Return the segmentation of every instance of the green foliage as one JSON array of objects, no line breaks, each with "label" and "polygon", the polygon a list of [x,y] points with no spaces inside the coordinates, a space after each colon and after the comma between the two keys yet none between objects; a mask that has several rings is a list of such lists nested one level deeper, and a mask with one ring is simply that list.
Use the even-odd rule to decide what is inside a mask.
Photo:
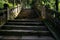
[{"label": "green foliage", "polygon": [[[40,4],[48,6],[50,9],[56,10],[56,8],[55,1],[57,0],[41,0]],[[60,0],[58,0],[58,7],[60,13]]]},{"label": "green foliage", "polygon": [[[9,0],[0,0],[0,9],[3,9],[4,8],[4,4],[6,4],[10,7],[8,8],[13,8],[13,5],[15,8],[16,4],[16,3],[13,2],[15,1]],[[14,5],[12,4],[14,3]]]},{"label": "green foliage", "polygon": [[60,11],[60,0],[59,0],[58,5],[59,13]]},{"label": "green foliage", "polygon": [[43,6],[44,5],[49,6],[50,9],[54,9],[55,11],[55,0],[41,0]]}]

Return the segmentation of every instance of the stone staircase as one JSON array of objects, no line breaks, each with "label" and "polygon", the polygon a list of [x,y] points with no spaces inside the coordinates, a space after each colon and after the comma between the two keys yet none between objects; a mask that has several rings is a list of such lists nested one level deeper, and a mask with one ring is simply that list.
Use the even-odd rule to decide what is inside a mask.
[{"label": "stone staircase", "polygon": [[35,19],[16,19],[14,20],[9,20],[6,24],[1,27],[0,32],[0,40],[54,40],[53,36],[52,35],[48,29],[46,27],[43,22]]}]

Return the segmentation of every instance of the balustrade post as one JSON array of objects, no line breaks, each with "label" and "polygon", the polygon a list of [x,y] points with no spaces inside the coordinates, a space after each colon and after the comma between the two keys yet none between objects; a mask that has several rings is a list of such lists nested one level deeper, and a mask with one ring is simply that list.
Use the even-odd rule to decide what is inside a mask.
[{"label": "balustrade post", "polygon": [[42,6],[41,13],[42,19],[45,19],[46,17],[46,10],[45,6]]},{"label": "balustrade post", "polygon": [[5,19],[7,23],[7,9],[5,9]]},{"label": "balustrade post", "polygon": [[10,17],[9,14],[9,8],[7,8],[7,20],[11,19],[8,17]]}]

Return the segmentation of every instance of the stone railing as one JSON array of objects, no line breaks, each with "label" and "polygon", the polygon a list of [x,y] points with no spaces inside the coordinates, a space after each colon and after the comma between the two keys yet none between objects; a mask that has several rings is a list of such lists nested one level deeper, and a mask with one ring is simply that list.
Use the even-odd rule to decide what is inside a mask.
[{"label": "stone railing", "polygon": [[45,6],[39,5],[35,5],[34,8],[39,14],[40,17],[38,18],[45,19],[46,17],[46,11],[44,10],[46,10]]},{"label": "stone railing", "polygon": [[44,22],[46,26],[56,39],[56,40],[60,40],[60,30],[59,32],[60,28],[60,12],[50,9],[45,6],[40,6],[42,5],[36,7],[35,5],[36,11],[37,9],[40,13],[40,16],[44,19],[43,22]]},{"label": "stone railing", "polygon": [[0,10],[0,27],[4,24],[9,20],[12,20],[16,18],[22,9],[22,6],[20,5],[16,6],[18,7],[14,7],[10,9],[9,8]]},{"label": "stone railing", "polygon": [[59,19],[60,13],[59,12],[48,8],[46,8],[46,21],[44,20],[46,25],[53,35],[56,39],[56,40],[60,40],[60,30],[59,32],[60,28],[60,17]]},{"label": "stone railing", "polygon": [[5,23],[7,22],[7,10],[5,8],[4,10],[0,10],[0,27]]},{"label": "stone railing", "polygon": [[21,11],[22,9],[22,5],[17,5],[19,6],[12,8],[10,11],[8,7],[7,11],[8,9],[8,14],[7,12],[8,16],[8,20],[12,20],[16,18]]}]

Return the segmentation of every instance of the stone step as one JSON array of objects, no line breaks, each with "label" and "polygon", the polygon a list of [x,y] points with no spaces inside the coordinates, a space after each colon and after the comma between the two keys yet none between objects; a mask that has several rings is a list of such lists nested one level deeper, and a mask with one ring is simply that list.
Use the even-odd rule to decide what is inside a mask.
[{"label": "stone step", "polygon": [[39,22],[41,20],[35,19],[16,19],[12,20],[7,21],[9,22]]},{"label": "stone step", "polygon": [[37,31],[42,30],[45,31],[43,30],[47,31],[47,28],[44,26],[25,26],[19,25],[21,26],[17,25],[5,25],[0,29],[4,29],[13,30],[13,29],[20,30],[39,30]]},{"label": "stone step", "polygon": [[37,36],[42,35],[49,35],[50,37],[50,32],[48,31],[41,31],[29,30],[0,30],[0,35],[19,35],[17,36],[22,35],[39,35]]},{"label": "stone step", "polygon": [[33,32],[31,33],[35,32],[33,33],[38,32],[45,33],[50,31],[41,31],[29,30],[0,30],[0,32]]},{"label": "stone step", "polygon": [[5,27],[32,27],[30,28],[35,27],[44,27],[45,29],[45,26],[33,26],[29,25],[31,26],[25,25],[2,25]]},{"label": "stone step", "polygon": [[14,25],[45,25],[43,23],[39,22],[9,22],[5,24]]},{"label": "stone step", "polygon": [[[4,36],[1,38],[0,39],[4,40],[54,40],[54,38],[50,36],[39,36],[41,37],[35,36]],[[2,39],[2,38],[3,38],[4,39]]]},{"label": "stone step", "polygon": [[21,26],[19,25],[28,26],[44,26],[44,24],[13,24],[9,23],[9,24],[8,24],[7,23],[3,25],[15,25]]}]

